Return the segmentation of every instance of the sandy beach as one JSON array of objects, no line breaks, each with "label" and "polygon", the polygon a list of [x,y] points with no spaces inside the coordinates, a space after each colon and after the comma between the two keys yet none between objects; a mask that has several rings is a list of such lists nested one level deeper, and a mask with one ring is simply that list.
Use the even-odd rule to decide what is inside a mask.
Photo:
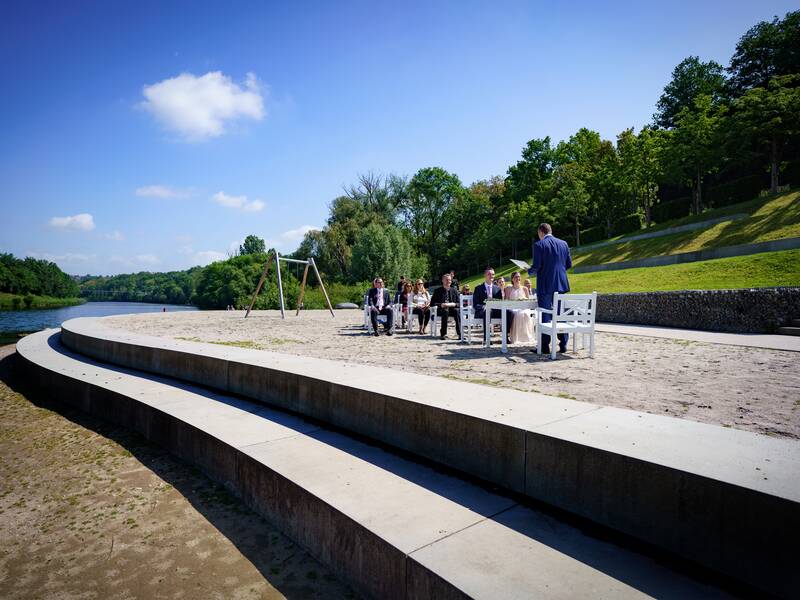
[{"label": "sandy beach", "polygon": [[13,346],[0,346],[0,599],[67,598],[187,598],[277,600],[284,598],[355,598],[355,594],[320,563],[215,482],[138,435],[58,403],[59,398],[29,395],[25,385],[13,375]]},{"label": "sandy beach", "polygon": [[451,323],[449,340],[400,332],[393,336],[369,337],[363,328],[361,311],[337,311],[334,319],[327,311],[305,311],[297,318],[290,312],[283,321],[277,311],[255,311],[245,320],[241,311],[219,311],[143,314],[105,318],[106,325],[149,335],[262,349],[276,352],[394,368],[491,386],[506,387],[687,419],[781,437],[800,438],[800,353],[597,332],[595,359],[590,359],[586,351],[569,352],[555,361],[531,352],[528,347],[512,346],[504,356],[498,344],[487,350],[476,342],[471,345],[458,342]]}]

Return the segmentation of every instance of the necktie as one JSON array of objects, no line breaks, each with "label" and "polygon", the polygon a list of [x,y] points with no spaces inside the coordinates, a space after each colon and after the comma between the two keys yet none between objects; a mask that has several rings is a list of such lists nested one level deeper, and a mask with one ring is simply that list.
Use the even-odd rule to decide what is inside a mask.
[{"label": "necktie", "polygon": [[382,310],[383,306],[383,294],[381,290],[378,291],[378,295],[377,304],[378,310]]}]

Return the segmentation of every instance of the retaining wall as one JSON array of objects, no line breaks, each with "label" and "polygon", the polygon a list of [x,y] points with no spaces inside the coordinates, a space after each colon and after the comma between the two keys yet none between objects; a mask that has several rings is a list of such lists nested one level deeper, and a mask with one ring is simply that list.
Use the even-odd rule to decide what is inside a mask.
[{"label": "retaining wall", "polygon": [[764,288],[725,290],[693,290],[608,294],[598,295],[598,306],[597,320],[601,322],[650,325],[725,332],[748,333],[775,333],[778,327],[787,325],[792,318],[800,318],[800,287]]}]

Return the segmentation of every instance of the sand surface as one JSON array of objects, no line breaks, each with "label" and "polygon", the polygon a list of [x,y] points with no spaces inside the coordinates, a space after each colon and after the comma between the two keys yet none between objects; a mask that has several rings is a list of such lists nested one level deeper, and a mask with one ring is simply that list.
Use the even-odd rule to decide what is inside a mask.
[{"label": "sand surface", "polygon": [[23,382],[15,381],[11,367],[13,346],[0,347],[0,599],[56,598],[100,598],[269,599],[354,598],[352,592],[306,552],[208,478],[137,435],[47,399],[19,393]]},{"label": "sand surface", "polygon": [[497,344],[486,350],[478,342],[469,345],[458,342],[451,323],[449,340],[401,332],[393,336],[369,337],[363,327],[361,311],[337,311],[335,320],[326,311],[306,311],[296,318],[292,312],[282,321],[277,311],[254,311],[246,320],[240,311],[216,311],[144,314],[105,318],[106,325],[150,335],[263,349],[277,352],[388,367],[488,385],[532,391],[606,405],[683,418],[777,436],[800,439],[800,353],[597,332],[595,359],[590,359],[585,351],[569,352],[554,362],[530,352],[528,347],[514,346],[504,355]]}]

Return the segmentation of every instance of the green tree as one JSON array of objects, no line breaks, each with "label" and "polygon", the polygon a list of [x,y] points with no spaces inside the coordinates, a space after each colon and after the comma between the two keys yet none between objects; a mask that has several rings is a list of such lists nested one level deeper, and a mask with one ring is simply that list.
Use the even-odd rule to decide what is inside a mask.
[{"label": "green tree", "polygon": [[239,255],[262,254],[266,253],[266,249],[264,240],[252,234],[247,236],[239,247]]},{"label": "green tree", "polygon": [[690,56],[682,61],[674,68],[670,82],[666,85],[662,94],[657,103],[657,110],[654,116],[654,121],[659,127],[670,128],[675,127],[678,116],[684,109],[693,110],[697,98],[701,95],[706,95],[710,96],[714,105],[718,104],[725,96],[726,90],[726,83],[722,66],[714,61],[703,62],[696,56]]},{"label": "green tree", "polygon": [[800,10],[787,13],[783,19],[774,18],[771,22],[764,21],[760,22],[747,31],[738,42],[728,70],[730,74],[730,86],[737,96],[754,87],[766,88],[773,77],[800,73]]},{"label": "green tree", "polygon": [[438,167],[422,168],[416,173],[409,183],[402,207],[404,222],[411,232],[418,253],[425,253],[429,258],[431,267],[436,271],[440,270],[444,265],[446,241],[450,225],[447,221],[450,206],[464,193],[459,177]]},{"label": "green tree", "polygon": [[703,207],[702,195],[703,178],[717,169],[723,156],[722,135],[724,131],[726,108],[722,106],[714,107],[710,95],[700,95],[696,100],[694,109],[685,108],[680,112],[676,121],[676,127],[668,136],[669,144],[666,164],[673,179],[690,183],[693,191],[692,214],[700,214]]},{"label": "green tree", "polygon": [[363,229],[358,235],[353,250],[353,256],[351,273],[353,281],[372,281],[375,277],[380,276],[387,282],[387,287],[391,287],[398,279],[400,275],[410,275],[412,253],[410,243],[399,229],[393,226],[383,226],[373,223]]},{"label": "green tree", "polygon": [[509,202],[513,201],[520,202],[532,196],[540,196],[543,188],[547,186],[556,163],[556,153],[551,144],[551,140],[549,136],[541,139],[533,139],[528,142],[522,152],[522,159],[508,169],[505,185]]},{"label": "green tree", "polygon": [[590,196],[582,177],[583,173],[578,163],[572,162],[558,167],[554,173],[556,195],[553,201],[553,211],[562,221],[574,223],[576,244],[580,246],[580,228],[583,217],[588,213]]},{"label": "green tree", "polygon": [[777,193],[779,185],[780,164],[786,143],[800,134],[800,75],[791,75],[773,78],[766,89],[761,87],[751,88],[733,103],[733,128],[734,132],[754,141],[757,145],[767,150],[771,176],[771,192]]},{"label": "green tree", "polygon": [[644,127],[638,136],[630,129],[626,130],[619,135],[617,145],[620,162],[621,185],[623,190],[634,200],[633,208],[640,209],[645,218],[645,223],[649,227],[652,221],[652,208],[658,201],[658,194],[659,184],[664,176],[663,164],[664,158],[664,144],[667,133],[663,130],[658,130],[648,127]]}]

